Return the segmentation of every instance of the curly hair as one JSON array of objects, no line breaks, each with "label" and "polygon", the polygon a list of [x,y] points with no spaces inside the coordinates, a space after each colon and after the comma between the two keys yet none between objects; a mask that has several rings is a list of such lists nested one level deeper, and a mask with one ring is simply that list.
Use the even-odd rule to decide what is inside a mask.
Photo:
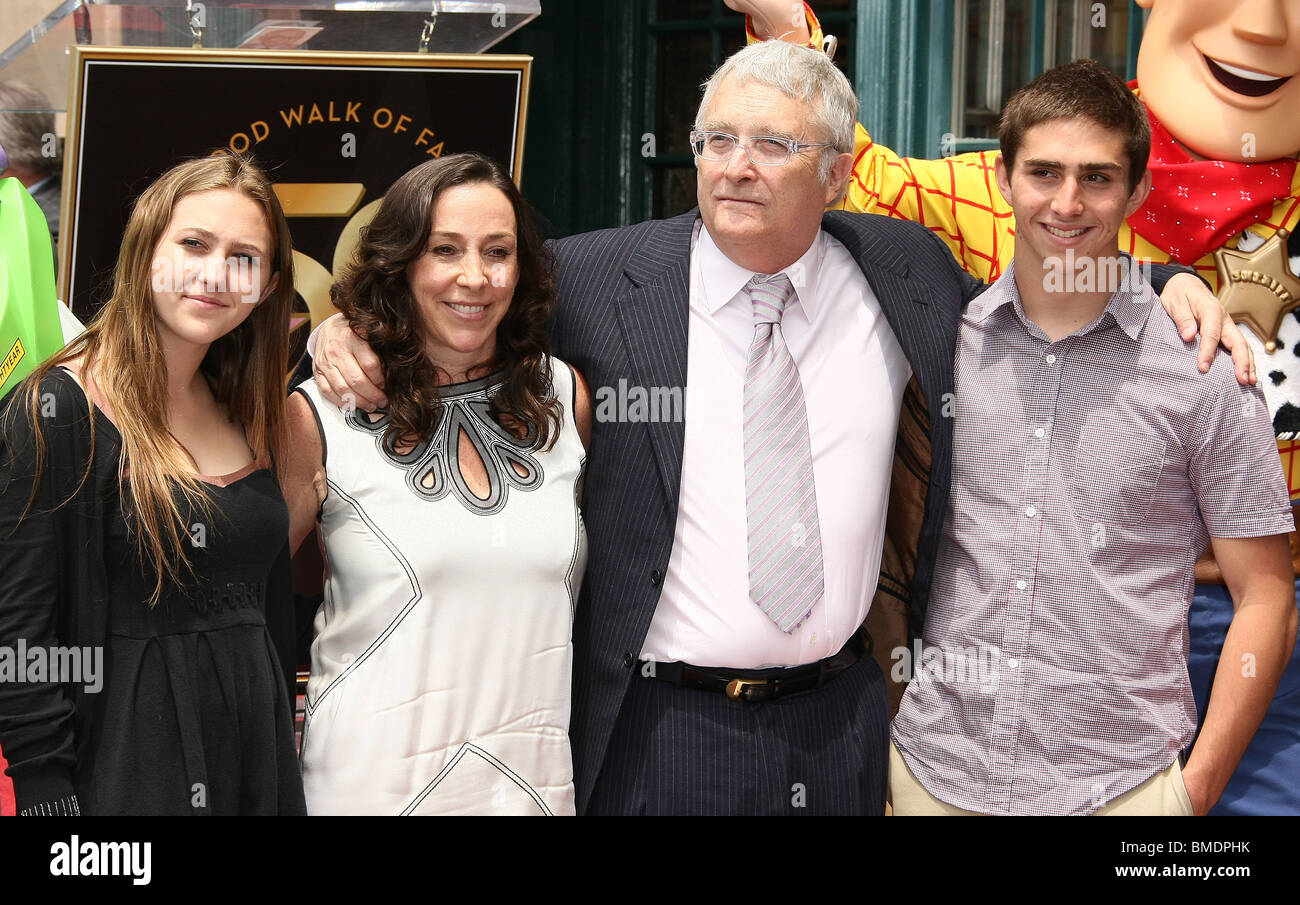
[{"label": "curly hair", "polygon": [[433,226],[432,213],[442,193],[455,186],[485,184],[500,190],[510,202],[515,215],[519,277],[509,308],[497,329],[494,358],[479,365],[505,371],[504,382],[492,401],[494,418],[508,426],[512,420],[536,430],[538,448],[550,448],[558,437],[561,409],[551,390],[549,323],[556,298],[551,255],[536,233],[526,203],[515,184],[496,162],[478,153],[462,153],[424,162],[401,176],[385,194],[377,214],[363,233],[353,262],[331,291],[333,301],[359,335],[368,341],[382,363],[389,418],[383,441],[388,445],[415,442],[432,434],[439,414],[439,368],[425,355],[423,321],[407,280],[408,269],[425,251]]}]

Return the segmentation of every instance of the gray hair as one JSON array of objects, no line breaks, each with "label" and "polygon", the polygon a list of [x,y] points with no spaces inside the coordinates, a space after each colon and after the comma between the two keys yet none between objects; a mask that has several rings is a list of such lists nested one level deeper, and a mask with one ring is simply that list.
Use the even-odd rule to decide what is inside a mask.
[{"label": "gray hair", "polygon": [[53,142],[54,156],[48,156],[43,152],[48,145],[46,136],[55,134],[55,117],[48,99],[32,86],[18,80],[2,80],[0,84],[0,146],[4,147],[11,165],[49,175],[59,173],[62,164],[57,139]]},{"label": "gray hair", "polygon": [[832,147],[823,149],[820,161],[819,178],[825,184],[835,156],[841,153],[852,153],[854,146],[854,125],[857,119],[858,103],[853,89],[845,76],[824,53],[784,41],[770,40],[750,45],[729,57],[703,85],[703,95],[694,126],[699,130],[705,111],[709,108],[718,87],[726,78],[733,75],[740,81],[751,81],[777,90],[810,108],[813,120]]}]

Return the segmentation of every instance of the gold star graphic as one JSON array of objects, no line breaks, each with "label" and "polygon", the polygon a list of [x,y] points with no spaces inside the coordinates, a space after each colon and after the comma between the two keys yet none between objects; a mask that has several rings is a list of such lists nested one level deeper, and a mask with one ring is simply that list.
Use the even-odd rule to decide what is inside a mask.
[{"label": "gold star graphic", "polygon": [[1247,325],[1264,343],[1266,351],[1271,354],[1277,350],[1277,337],[1283,317],[1290,311],[1300,305],[1300,280],[1290,269],[1286,245],[1288,230],[1280,229],[1264,245],[1250,253],[1224,248],[1215,252],[1215,259],[1220,285],[1219,297],[1229,315],[1238,323]]}]

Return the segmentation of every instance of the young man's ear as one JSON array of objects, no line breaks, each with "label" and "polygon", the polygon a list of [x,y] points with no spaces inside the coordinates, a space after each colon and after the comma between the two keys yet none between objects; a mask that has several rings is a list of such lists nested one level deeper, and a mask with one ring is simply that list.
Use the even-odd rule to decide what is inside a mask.
[{"label": "young man's ear", "polygon": [[1011,204],[1011,194],[1009,181],[1010,173],[1003,156],[1000,152],[995,159],[995,176],[999,189],[1007,203]]},{"label": "young man's ear", "polygon": [[1131,194],[1126,205],[1126,219],[1139,209],[1145,202],[1151,190],[1152,184],[1152,175],[1150,169],[1146,169]]}]

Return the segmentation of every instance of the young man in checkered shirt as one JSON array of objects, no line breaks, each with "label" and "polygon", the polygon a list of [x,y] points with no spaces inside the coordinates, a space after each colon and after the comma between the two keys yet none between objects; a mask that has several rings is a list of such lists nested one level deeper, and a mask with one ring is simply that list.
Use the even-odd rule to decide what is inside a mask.
[{"label": "young man in checkered shirt", "polygon": [[[1261,392],[1239,386],[1223,351],[1205,376],[1133,261],[1117,249],[1120,224],[1142,205],[1150,189],[1150,127],[1142,106],[1119,78],[1090,60],[1051,69],[1013,96],[1003,115],[997,179],[1018,223],[1015,258],[1007,272],[965,311],[957,353],[952,492],[926,623],[922,653],[892,730],[891,799],[897,814],[1203,814],[1216,802],[1265,712],[1295,641],[1297,617],[1288,538],[1294,520]],[[1203,729],[1195,738],[1196,714],[1187,671],[1187,621],[1196,557],[1211,542],[1236,605]]]}]

